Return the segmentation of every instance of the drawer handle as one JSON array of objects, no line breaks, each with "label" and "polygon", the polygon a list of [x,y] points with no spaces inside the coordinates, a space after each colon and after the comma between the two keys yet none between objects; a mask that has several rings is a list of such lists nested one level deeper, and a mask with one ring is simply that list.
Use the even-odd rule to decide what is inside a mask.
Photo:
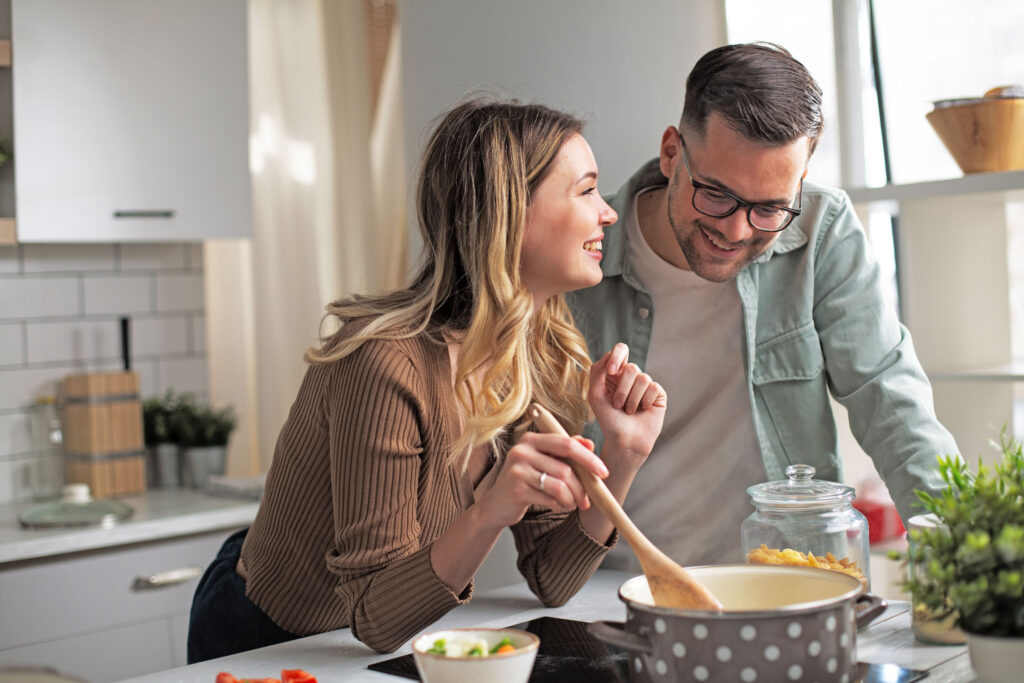
[{"label": "drawer handle", "polygon": [[203,570],[200,566],[193,565],[187,567],[179,568],[157,573],[147,576],[136,576],[132,584],[132,590],[138,591],[156,589],[168,587],[186,582],[200,576]]},{"label": "drawer handle", "polygon": [[174,210],[115,210],[112,215],[116,218],[152,218],[169,219],[174,217]]}]

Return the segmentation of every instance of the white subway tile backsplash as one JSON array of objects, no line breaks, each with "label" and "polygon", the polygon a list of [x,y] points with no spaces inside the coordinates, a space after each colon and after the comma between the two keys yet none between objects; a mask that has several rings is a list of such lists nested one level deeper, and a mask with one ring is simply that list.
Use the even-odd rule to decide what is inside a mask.
[{"label": "white subway tile backsplash", "polygon": [[184,244],[123,244],[120,248],[120,271],[145,270],[183,270],[187,268],[191,246]]},{"label": "white subway tile backsplash", "polygon": [[24,329],[22,323],[2,323],[0,326],[0,367],[7,365],[18,365],[23,364],[25,360],[24,345]]},{"label": "white subway tile backsplash", "polygon": [[32,407],[38,397],[56,394],[60,380],[69,374],[90,371],[110,371],[122,368],[119,316],[126,315],[132,318],[132,368],[139,374],[142,397],[161,395],[169,388],[196,393],[201,400],[208,397],[202,246],[190,244],[134,244],[130,245],[26,245],[0,248],[0,503],[28,500],[57,490],[63,481],[63,458],[36,444],[32,436]]},{"label": "white subway tile backsplash", "polygon": [[139,374],[140,390],[140,395],[143,399],[151,397],[163,395],[163,391],[160,385],[160,376],[159,369],[160,361],[153,359],[151,360],[143,360],[133,361],[132,369]]},{"label": "white subway tile backsplash", "polygon": [[24,244],[23,249],[23,272],[28,273],[55,272],[70,272],[113,271],[115,267],[115,246],[111,244]]},{"label": "white subway tile backsplash", "polygon": [[76,315],[80,313],[80,280],[76,277],[47,277],[32,276],[28,277],[0,277],[0,319],[16,319]]},{"label": "white subway tile backsplash", "polygon": [[18,248],[15,246],[0,246],[0,274],[17,273],[20,271],[20,263],[18,253]]},{"label": "white subway tile backsplash", "polygon": [[205,316],[199,316],[197,315],[192,317],[192,350],[196,352],[200,352],[205,354],[207,348],[206,341],[206,333]]},{"label": "white subway tile backsplash", "polygon": [[161,312],[190,311],[198,311],[204,308],[204,300],[203,277],[201,273],[195,274],[172,275],[168,274],[158,274],[156,279],[157,295],[157,310]]},{"label": "white subway tile backsplash", "polygon": [[181,354],[190,351],[189,344],[189,331],[188,318],[183,315],[178,317],[144,318],[133,319],[131,324],[132,332],[132,340],[131,344],[133,354],[142,356],[168,354]]},{"label": "white subway tile backsplash", "polygon": [[33,450],[30,428],[30,419],[28,410],[10,413],[0,414],[0,459],[5,459],[13,455],[22,455]]},{"label": "white subway tile backsplash", "polygon": [[172,389],[177,393],[194,393],[200,396],[206,396],[209,392],[206,356],[175,359],[161,359],[160,364],[161,391]]},{"label": "white subway tile backsplash", "polygon": [[88,277],[84,279],[85,311],[86,315],[148,313],[152,311],[153,301],[153,278],[147,275],[137,276]]},{"label": "white subway tile backsplash", "polygon": [[73,363],[77,365],[87,364],[102,359],[107,360],[120,357],[120,325],[117,319],[110,318],[94,320],[86,319],[57,322],[27,322],[27,351],[29,363],[50,363],[54,362]]},{"label": "white subway tile backsplash", "polygon": [[0,393],[0,410],[27,409],[40,397],[56,395],[59,381],[65,376],[72,373],[84,371],[85,368],[66,365],[34,368],[27,368],[5,369],[0,376],[0,380],[3,384],[3,389]]}]

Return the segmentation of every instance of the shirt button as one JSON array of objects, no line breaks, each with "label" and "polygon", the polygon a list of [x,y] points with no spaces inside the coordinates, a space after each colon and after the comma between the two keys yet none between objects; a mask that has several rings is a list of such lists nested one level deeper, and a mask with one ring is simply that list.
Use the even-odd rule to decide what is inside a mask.
[{"label": "shirt button", "polygon": [[642,307],[638,309],[638,314],[641,319],[647,319],[650,314],[650,309]]}]

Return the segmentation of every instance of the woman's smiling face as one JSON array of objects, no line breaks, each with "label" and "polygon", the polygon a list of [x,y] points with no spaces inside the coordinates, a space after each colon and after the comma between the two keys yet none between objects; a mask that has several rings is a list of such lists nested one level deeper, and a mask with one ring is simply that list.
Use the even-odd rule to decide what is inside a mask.
[{"label": "woman's smiling face", "polygon": [[524,285],[539,306],[550,297],[597,284],[601,279],[601,241],[604,236],[604,227],[616,222],[617,214],[603,199],[597,189],[598,172],[597,165],[589,145],[581,135],[575,134],[565,142],[552,163],[552,168],[534,192],[528,207],[520,261],[520,274]]}]

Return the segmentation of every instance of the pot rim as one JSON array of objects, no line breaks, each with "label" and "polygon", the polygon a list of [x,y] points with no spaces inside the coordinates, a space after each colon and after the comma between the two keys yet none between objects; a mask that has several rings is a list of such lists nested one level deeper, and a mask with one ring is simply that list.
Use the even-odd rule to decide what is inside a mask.
[{"label": "pot rim", "polygon": [[854,600],[867,592],[859,580],[854,577],[830,569],[792,565],[768,565],[737,563],[736,564],[706,565],[687,567],[687,571],[712,569],[753,568],[753,571],[779,571],[783,573],[827,572],[838,577],[837,581],[852,581],[850,590],[832,598],[792,604],[769,610],[726,611],[700,610],[663,607],[636,601],[624,595],[623,590],[626,585],[638,579],[647,579],[643,574],[629,579],[621,585],[618,591],[618,598],[625,604],[644,611],[662,615],[695,617],[717,619],[744,619],[777,617],[781,615],[789,616],[814,612],[846,602]]}]

